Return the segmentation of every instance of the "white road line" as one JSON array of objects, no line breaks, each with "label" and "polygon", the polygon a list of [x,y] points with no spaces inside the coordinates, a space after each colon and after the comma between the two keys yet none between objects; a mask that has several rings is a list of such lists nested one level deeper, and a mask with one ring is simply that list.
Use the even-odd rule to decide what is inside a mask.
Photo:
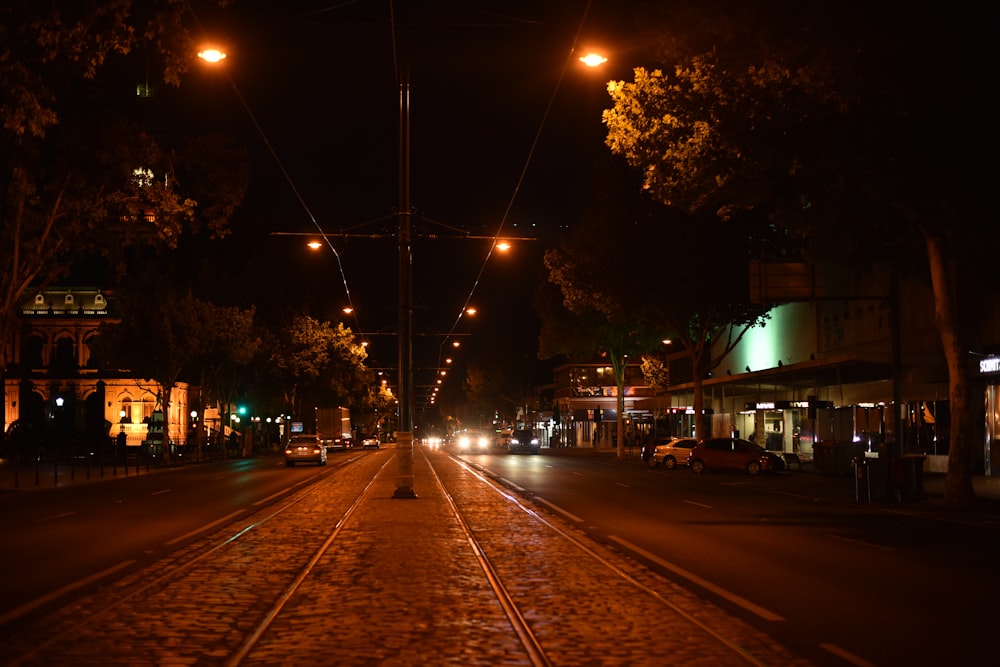
[{"label": "white road line", "polygon": [[581,523],[585,520],[577,516],[548,501],[541,497],[535,496],[534,500],[540,502],[549,508],[576,523]]},{"label": "white road line", "polygon": [[833,644],[825,643],[820,643],[819,647],[858,667],[876,667],[876,665],[860,657]]},{"label": "white road line", "polygon": [[616,482],[615,484],[622,487],[627,488],[631,488],[631,485],[619,482]]},{"label": "white road line", "polygon": [[520,493],[524,493],[525,489],[506,478],[501,477],[497,479],[505,485],[515,490]]},{"label": "white road line", "polygon": [[828,534],[827,537],[841,541],[882,550],[891,552],[896,550],[893,548],[865,541],[845,537],[832,534]]},{"label": "white road line", "polygon": [[697,502],[696,501],[684,500],[684,503],[707,509],[714,509],[714,506],[709,505]]},{"label": "white road line", "polygon": [[684,578],[701,587],[754,614],[767,621],[785,621],[783,617],[760,606],[755,604],[744,598],[726,590],[674,564],[669,562],[646,550],[616,536],[609,535],[608,538],[618,543],[637,554]]},{"label": "white road line", "polygon": [[199,528],[171,540],[165,543],[166,545],[171,546],[223,523],[229,522],[234,518],[246,512],[246,510],[238,510],[226,516]]},{"label": "white road line", "polygon": [[284,495],[288,493],[297,486],[300,484],[296,484],[286,488],[267,497],[259,500],[253,503],[252,506],[257,506],[262,505],[268,503],[274,499]]},{"label": "white road line", "polygon": [[154,492],[150,495],[155,496],[160,495],[168,493],[172,491],[172,489],[165,489],[155,492]]},{"label": "white road line", "polygon": [[76,514],[76,512],[67,512],[59,514],[37,520],[36,523],[41,523],[58,519],[67,517]]},{"label": "white road line", "polygon": [[108,576],[135,563],[135,560],[128,560],[105,570],[67,585],[59,589],[25,604],[10,611],[0,617],[0,627],[36,608],[60,597],[72,591]]}]

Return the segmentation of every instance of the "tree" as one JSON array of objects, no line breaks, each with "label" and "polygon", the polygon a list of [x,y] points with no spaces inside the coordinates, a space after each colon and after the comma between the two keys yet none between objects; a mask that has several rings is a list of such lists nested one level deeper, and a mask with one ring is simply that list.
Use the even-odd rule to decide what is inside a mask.
[{"label": "tree", "polygon": [[466,395],[470,403],[476,405],[480,414],[493,414],[497,412],[509,423],[515,423],[519,408],[526,408],[533,399],[531,371],[514,358],[495,356],[484,362],[470,363],[464,384]]},{"label": "tree", "polygon": [[353,333],[340,322],[334,326],[327,322],[321,322],[309,316],[297,316],[275,334],[269,342],[268,359],[276,384],[283,388],[286,404],[293,415],[304,415],[307,407],[315,406],[354,405],[367,393],[365,387],[373,381],[373,374],[363,365],[367,356],[364,347],[356,342]]},{"label": "tree", "polygon": [[160,0],[147,3],[86,1],[57,5],[18,0],[0,6],[0,185],[0,374],[6,367],[17,311],[26,290],[50,284],[67,273],[74,261],[89,254],[106,254],[119,264],[124,249],[138,242],[173,248],[183,229],[198,228],[224,235],[227,220],[245,193],[246,170],[239,165],[238,152],[220,140],[184,142],[155,133],[153,127],[127,119],[130,112],[138,118],[149,118],[149,98],[137,98],[134,80],[121,76],[121,67],[137,44],[143,44],[147,58],[157,58],[161,81],[175,87],[191,61],[194,46],[185,22],[192,19],[188,3],[177,0]]},{"label": "tree", "polygon": [[[214,327],[227,311],[199,299],[190,292],[180,294],[168,287],[170,280],[137,280],[146,287],[123,291],[116,296],[115,309],[121,320],[115,323],[102,324],[96,350],[103,363],[142,378],[155,380],[160,386],[162,411],[169,414],[172,392],[178,381],[196,375],[197,362],[218,351],[224,333]],[[163,453],[164,462],[169,464],[171,457],[170,447],[165,441]],[[151,271],[159,275],[162,269],[152,266]]]},{"label": "tree", "polygon": [[975,12],[923,12],[911,6],[885,2],[863,8],[847,5],[822,14],[809,6],[782,3],[779,12],[758,17],[729,3],[713,3],[704,14],[696,4],[680,3],[685,12],[671,15],[676,31],[660,41],[662,69],[635,68],[633,82],[613,82],[609,87],[614,107],[605,112],[609,147],[643,172],[643,187],[660,201],[689,212],[706,212],[734,220],[740,211],[754,211],[803,234],[811,251],[829,254],[848,240],[855,257],[889,249],[888,238],[908,233],[922,238],[935,298],[935,318],[947,362],[952,419],[946,497],[952,504],[972,501],[974,401],[970,401],[968,351],[977,349],[977,334],[961,305],[982,271],[977,259],[992,225],[984,225],[986,180],[974,142],[956,140],[967,127],[989,127],[981,101],[975,93],[986,76],[986,35],[974,34],[990,21]]},{"label": "tree", "polygon": [[[704,417],[703,379],[724,360],[750,328],[766,323],[768,306],[750,303],[745,277],[748,263],[747,244],[734,228],[720,228],[720,224],[677,217],[670,225],[661,217],[644,217],[600,232],[584,231],[572,247],[547,251],[545,258],[552,282],[561,288],[564,304],[580,318],[571,335],[560,350],[572,354],[584,340],[604,351],[612,366],[618,385],[620,420],[623,412],[624,371],[629,359],[638,361],[645,353],[661,347],[663,338],[673,338],[687,353],[692,363],[697,434],[710,433],[709,421]],[[619,448],[624,447],[619,432]]]}]

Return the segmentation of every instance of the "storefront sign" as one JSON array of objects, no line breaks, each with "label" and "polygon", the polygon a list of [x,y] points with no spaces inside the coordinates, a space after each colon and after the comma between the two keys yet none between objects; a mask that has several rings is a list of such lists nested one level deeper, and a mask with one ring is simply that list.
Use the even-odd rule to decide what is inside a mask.
[{"label": "storefront sign", "polygon": [[765,402],[751,402],[745,403],[745,410],[773,410],[796,409],[821,408],[828,409],[833,408],[833,402],[816,400],[810,401],[793,401],[781,400],[783,401]]},{"label": "storefront sign", "polygon": [[1000,373],[1000,357],[996,356],[990,356],[980,360],[979,364],[980,374],[984,375]]}]

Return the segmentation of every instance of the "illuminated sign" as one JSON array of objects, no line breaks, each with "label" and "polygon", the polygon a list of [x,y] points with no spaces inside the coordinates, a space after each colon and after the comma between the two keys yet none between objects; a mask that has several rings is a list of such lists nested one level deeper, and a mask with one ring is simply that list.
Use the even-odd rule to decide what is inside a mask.
[{"label": "illuminated sign", "polygon": [[987,374],[994,374],[1000,372],[1000,357],[996,356],[990,356],[980,360],[979,364],[980,374],[986,375]]},{"label": "illuminated sign", "polygon": [[833,409],[833,401],[818,400],[806,401],[790,401],[782,400],[771,402],[751,402],[745,403],[744,409],[749,411],[760,410],[807,409],[811,407],[816,408]]}]

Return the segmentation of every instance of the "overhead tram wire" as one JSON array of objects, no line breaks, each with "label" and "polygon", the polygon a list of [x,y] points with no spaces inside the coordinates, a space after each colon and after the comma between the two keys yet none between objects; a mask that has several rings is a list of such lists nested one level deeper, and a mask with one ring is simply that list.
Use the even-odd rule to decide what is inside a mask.
[{"label": "overhead tram wire", "polygon": [[[570,49],[543,114],[533,140],[513,191],[493,237],[493,240],[470,290],[448,334],[453,335],[471,302],[478,287],[486,268],[501,237],[532,160],[543,130],[559,90],[576,52],[581,34],[588,16],[592,0],[588,0],[580,20]],[[438,367],[441,363],[446,337],[442,342],[439,348]]]},{"label": "overhead tram wire", "polygon": [[[363,331],[357,316],[357,310],[354,306],[349,286],[340,256],[332,242],[318,222],[274,148],[247,102],[227,70],[223,67],[223,74],[233,90],[262,140],[268,151],[274,160],[289,186],[317,231],[332,252],[336,260],[338,270],[355,325],[359,331]],[[201,32],[204,39],[208,40],[207,33],[200,19],[188,0],[185,0],[185,4],[193,19]]]}]

